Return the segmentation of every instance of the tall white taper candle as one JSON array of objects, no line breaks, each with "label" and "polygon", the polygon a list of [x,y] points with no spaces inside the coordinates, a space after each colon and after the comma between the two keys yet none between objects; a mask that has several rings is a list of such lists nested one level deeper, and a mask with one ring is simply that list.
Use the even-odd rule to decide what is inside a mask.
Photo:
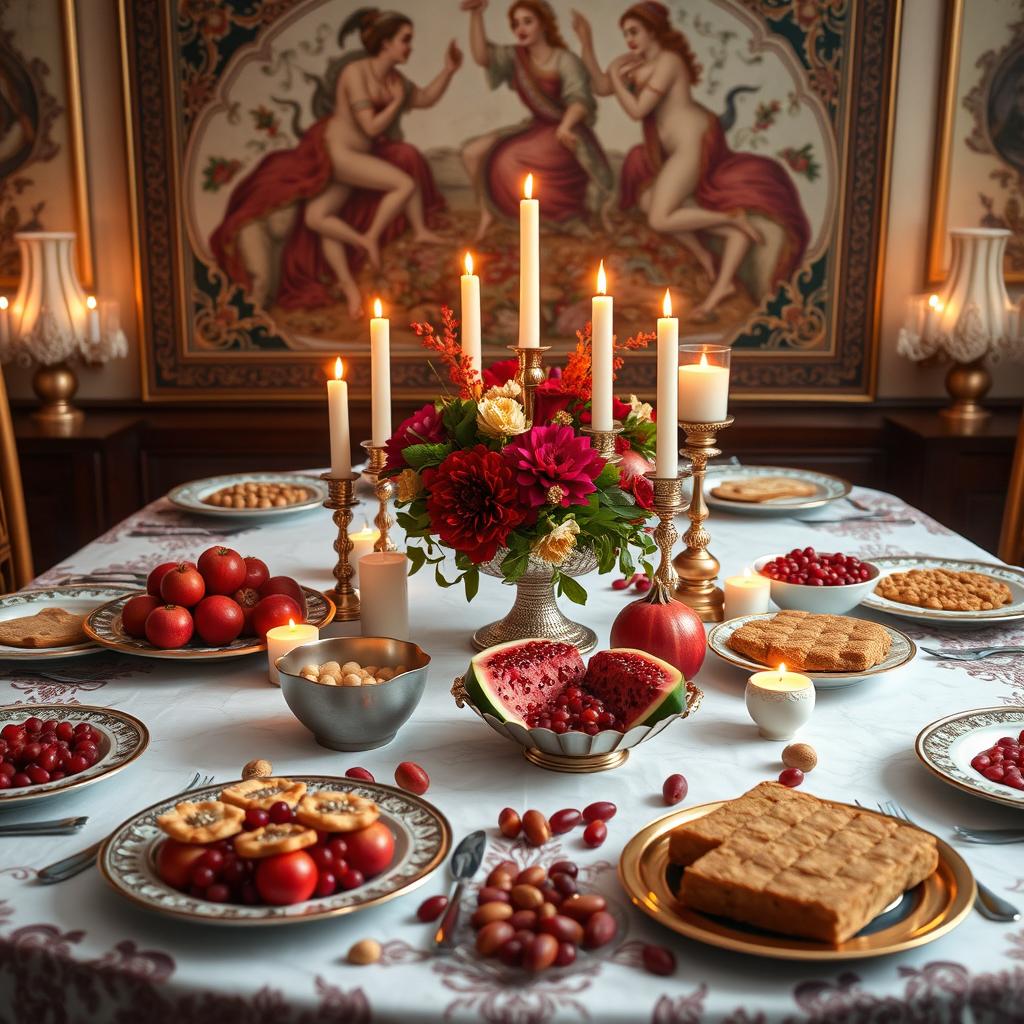
[{"label": "tall white taper candle", "polygon": [[479,374],[482,368],[481,341],[481,311],[480,278],[473,271],[473,257],[468,251],[465,256],[465,272],[461,277],[461,340],[463,353],[469,357],[475,370]]},{"label": "tall white taper candle", "polygon": [[591,360],[592,391],[591,400],[592,429],[606,431],[611,430],[613,425],[612,406],[613,378],[613,297],[607,294],[607,281],[602,259],[597,276],[597,293],[592,298],[592,337]]},{"label": "tall white taper candle", "polygon": [[657,319],[657,391],[656,472],[659,478],[675,478],[678,474],[678,367],[679,361],[678,318],[673,316],[670,292],[666,289],[663,304],[663,316]]},{"label": "tall white taper candle", "polygon": [[382,305],[379,298],[374,301],[374,316],[370,322],[371,384],[371,400],[372,404],[371,425],[371,444],[376,447],[383,447],[391,434],[391,405],[389,319],[383,317]]},{"label": "tall white taper candle", "polygon": [[533,175],[528,173],[524,187],[524,197],[520,202],[520,282],[519,347],[540,347],[540,265],[539,242],[539,200],[532,198]]},{"label": "tall white taper candle", "polygon": [[349,430],[348,384],[343,378],[343,365],[340,357],[336,359],[334,380],[327,380],[327,388],[329,411],[329,426],[331,461],[331,474],[335,477],[346,477],[351,475],[351,450]]}]

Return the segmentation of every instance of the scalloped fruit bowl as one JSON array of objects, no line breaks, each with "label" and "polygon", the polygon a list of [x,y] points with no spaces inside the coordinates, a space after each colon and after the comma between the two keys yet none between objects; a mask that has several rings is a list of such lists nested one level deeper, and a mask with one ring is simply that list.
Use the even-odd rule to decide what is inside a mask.
[{"label": "scalloped fruit bowl", "polygon": [[472,701],[465,689],[463,675],[454,680],[451,691],[458,707],[467,706],[501,736],[521,746],[526,759],[545,769],[570,773],[591,773],[613,769],[625,763],[632,748],[664,731],[673,722],[692,716],[698,710],[704,693],[689,680],[686,684],[686,706],[682,712],[664,719],[651,726],[639,725],[625,732],[605,730],[593,735],[575,731],[559,734],[544,728],[529,729],[516,723],[502,722],[490,713],[482,712]]}]

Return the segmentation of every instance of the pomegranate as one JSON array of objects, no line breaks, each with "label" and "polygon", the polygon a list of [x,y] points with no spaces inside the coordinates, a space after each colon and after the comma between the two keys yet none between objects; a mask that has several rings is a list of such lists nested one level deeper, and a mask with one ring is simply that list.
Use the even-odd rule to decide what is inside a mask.
[{"label": "pomegranate", "polygon": [[631,448],[622,453],[619,465],[620,472],[627,480],[637,475],[642,475],[655,469],[655,464],[634,449]]},{"label": "pomegranate", "polygon": [[627,647],[642,650],[669,663],[683,673],[685,679],[693,679],[703,664],[706,651],[706,638],[703,624],[698,616],[687,606],[673,599],[664,584],[656,582],[647,595],[625,606],[619,613],[613,623],[610,638],[613,647]]}]

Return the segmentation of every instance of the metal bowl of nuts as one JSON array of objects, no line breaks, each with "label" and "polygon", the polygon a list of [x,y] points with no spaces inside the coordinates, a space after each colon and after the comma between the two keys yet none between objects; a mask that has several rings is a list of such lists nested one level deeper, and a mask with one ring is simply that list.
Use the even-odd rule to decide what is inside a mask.
[{"label": "metal bowl of nuts", "polygon": [[351,751],[375,749],[390,742],[414,711],[423,694],[431,658],[415,643],[380,637],[335,637],[299,646],[277,660],[283,696],[293,714],[309,730],[320,745],[334,750]]}]

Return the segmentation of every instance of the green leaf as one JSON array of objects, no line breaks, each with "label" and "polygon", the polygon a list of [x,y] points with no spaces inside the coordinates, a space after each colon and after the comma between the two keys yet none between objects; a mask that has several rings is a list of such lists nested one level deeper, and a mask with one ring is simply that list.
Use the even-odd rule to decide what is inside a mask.
[{"label": "green leaf", "polygon": [[429,443],[412,445],[405,448],[402,454],[409,466],[417,470],[438,465],[453,451],[453,446],[449,443]]},{"label": "green leaf", "polygon": [[517,552],[510,551],[505,557],[501,565],[501,569],[505,582],[512,583],[518,581],[527,570],[529,563],[529,551]]},{"label": "green leaf", "polygon": [[573,578],[563,574],[559,574],[558,582],[559,592],[565,596],[574,603],[582,605],[586,604],[587,598],[587,592],[585,588]]},{"label": "green leaf", "polygon": [[410,564],[409,574],[410,576],[417,572],[426,564],[427,560],[426,552],[417,546],[409,545],[406,550],[407,557],[409,558]]},{"label": "green leaf", "polygon": [[454,585],[458,581],[450,581],[445,578],[441,572],[440,563],[435,566],[435,581],[439,587],[446,588],[446,589]]},{"label": "green leaf", "polygon": [[595,482],[600,491],[609,488],[613,486],[618,487],[620,472],[617,465],[609,462],[604,467]]},{"label": "green leaf", "polygon": [[478,568],[474,566],[472,569],[466,571],[463,578],[466,600],[471,602],[478,592],[480,575]]}]

